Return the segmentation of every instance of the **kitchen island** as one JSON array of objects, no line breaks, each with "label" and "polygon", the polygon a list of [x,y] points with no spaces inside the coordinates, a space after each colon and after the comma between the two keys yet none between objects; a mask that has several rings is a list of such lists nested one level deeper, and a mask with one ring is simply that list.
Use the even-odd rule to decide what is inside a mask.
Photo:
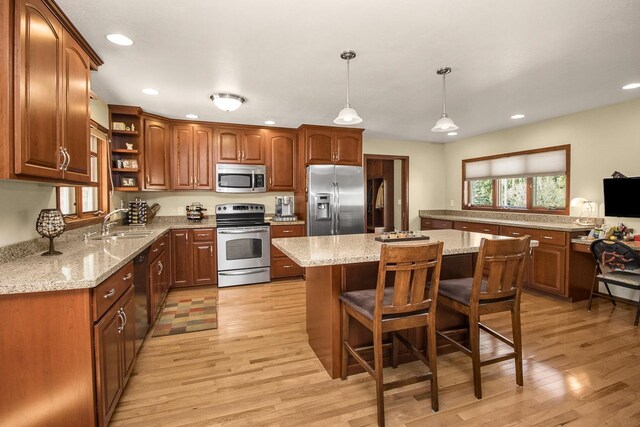
[{"label": "kitchen island", "polygon": [[[273,245],[306,270],[306,319],[309,344],[332,378],[338,378],[341,374],[341,314],[339,296],[341,292],[374,288],[376,282],[381,243],[375,240],[376,234],[356,234],[350,235],[322,236],[272,239]],[[414,244],[425,244],[438,241],[444,241],[441,279],[472,277],[476,258],[482,239],[510,239],[508,237],[454,230],[421,231],[424,236],[429,236],[429,241],[401,242],[392,243],[397,245]],[[466,318],[438,306],[437,319],[437,328],[466,327]],[[369,331],[357,322],[350,322],[350,339],[356,347],[372,342]],[[418,348],[424,348],[424,332],[419,330],[406,331],[406,336]],[[357,362],[349,365],[349,372],[358,372]],[[401,355],[401,360],[411,360],[409,353]],[[446,351],[445,343],[439,343],[439,351]],[[390,355],[385,352],[385,365]],[[537,242],[532,241],[532,246],[537,246]]]}]

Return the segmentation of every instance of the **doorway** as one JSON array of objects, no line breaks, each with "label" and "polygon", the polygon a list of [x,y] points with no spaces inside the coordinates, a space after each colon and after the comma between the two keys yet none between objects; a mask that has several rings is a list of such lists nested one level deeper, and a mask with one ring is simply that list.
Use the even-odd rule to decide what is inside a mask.
[{"label": "doorway", "polygon": [[409,156],[378,155],[374,154],[364,154],[364,174],[366,178],[365,199],[365,224],[367,233],[378,233],[386,231],[401,230],[408,230],[409,226],[408,209]]}]

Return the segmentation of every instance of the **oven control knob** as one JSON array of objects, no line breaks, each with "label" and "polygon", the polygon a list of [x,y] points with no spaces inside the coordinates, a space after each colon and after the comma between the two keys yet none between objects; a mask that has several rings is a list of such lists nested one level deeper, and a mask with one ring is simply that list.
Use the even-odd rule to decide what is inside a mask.
[{"label": "oven control knob", "polygon": [[223,211],[224,210],[228,209],[225,207],[227,206],[223,207]]}]

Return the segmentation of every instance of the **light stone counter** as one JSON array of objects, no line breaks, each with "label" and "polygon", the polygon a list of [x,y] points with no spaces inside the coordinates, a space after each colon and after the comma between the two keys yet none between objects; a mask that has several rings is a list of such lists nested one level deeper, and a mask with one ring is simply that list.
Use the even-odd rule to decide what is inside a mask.
[{"label": "light stone counter", "polygon": [[[199,223],[187,222],[175,224],[166,223],[148,224],[145,229],[152,232],[149,236],[134,239],[104,240],[90,240],[86,244],[80,238],[76,241],[56,242],[55,248],[63,254],[51,257],[43,257],[39,253],[0,264],[0,295],[76,289],[93,288],[109,277],[170,229],[195,228],[210,228],[214,226],[209,220]],[[113,232],[130,229],[126,226],[114,229]]]},{"label": "light stone counter", "polygon": [[590,231],[594,226],[585,226],[572,223],[535,222],[533,221],[524,221],[501,219],[487,218],[467,216],[437,215],[427,214],[420,214],[420,218],[428,218],[432,219],[478,223],[502,225],[538,229],[561,231],[569,232],[576,231]]},{"label": "light stone counter", "polygon": [[[273,245],[302,267],[312,267],[348,264],[379,261],[380,250],[382,243],[375,240],[376,234],[364,234],[285,238],[272,239]],[[508,237],[454,230],[433,230],[431,231],[421,231],[422,235],[431,237],[428,241],[395,242],[394,245],[413,244],[427,244],[431,242],[444,241],[443,255],[451,255],[473,253],[478,253],[482,238],[493,239],[510,239]],[[538,245],[538,241],[532,241],[530,246],[534,247]]]}]

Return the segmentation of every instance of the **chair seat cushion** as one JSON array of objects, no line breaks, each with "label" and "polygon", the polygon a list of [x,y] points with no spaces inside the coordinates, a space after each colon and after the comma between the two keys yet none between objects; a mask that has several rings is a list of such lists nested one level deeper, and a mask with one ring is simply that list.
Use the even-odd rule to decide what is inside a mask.
[{"label": "chair seat cushion", "polygon": [[[472,290],[473,278],[461,278],[455,279],[441,280],[439,286],[439,295],[451,299],[468,306],[470,303],[470,299]],[[484,300],[480,303],[488,303],[512,299],[512,297],[505,298],[501,298],[488,300]],[[486,292],[487,288],[487,282],[483,279],[481,286],[481,292]]]},{"label": "chair seat cushion", "polygon": [[632,272],[612,271],[606,273],[597,275],[597,278],[602,281],[612,284],[630,288],[635,289],[640,289],[640,275],[636,272]]},{"label": "chair seat cushion", "polygon": [[[353,291],[342,293],[340,296],[340,300],[349,305],[366,317],[371,320],[373,320],[375,305],[375,301],[376,289],[368,289],[366,290]],[[389,305],[392,303],[394,287],[386,287],[384,291],[383,305]],[[427,310],[418,311],[399,315],[385,315],[384,318],[393,318],[426,313],[429,311]]]}]

